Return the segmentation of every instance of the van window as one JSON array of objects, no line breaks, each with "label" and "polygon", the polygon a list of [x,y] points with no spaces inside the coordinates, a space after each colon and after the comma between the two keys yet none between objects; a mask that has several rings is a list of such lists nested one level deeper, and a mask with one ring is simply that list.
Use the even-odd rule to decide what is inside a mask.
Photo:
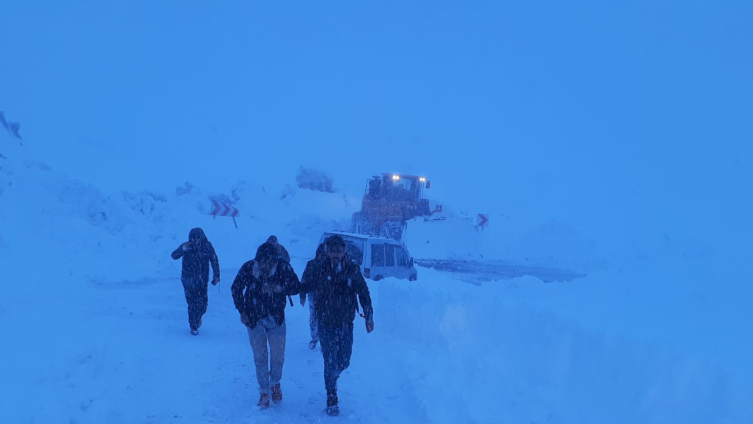
[{"label": "van window", "polygon": [[363,264],[364,256],[364,243],[362,242],[351,240],[346,240],[346,253],[352,260],[356,262],[359,266]]},{"label": "van window", "polygon": [[372,266],[374,267],[385,266],[385,244],[372,244],[371,248],[371,252]]},{"label": "van window", "polygon": [[394,267],[395,265],[395,245],[388,244],[385,246],[385,250],[386,258],[385,265],[389,267]]},{"label": "van window", "polygon": [[396,261],[396,266],[403,267],[407,267],[409,262],[408,256],[406,251],[404,247],[402,246],[397,246],[396,244],[395,248],[396,254],[395,253]]}]

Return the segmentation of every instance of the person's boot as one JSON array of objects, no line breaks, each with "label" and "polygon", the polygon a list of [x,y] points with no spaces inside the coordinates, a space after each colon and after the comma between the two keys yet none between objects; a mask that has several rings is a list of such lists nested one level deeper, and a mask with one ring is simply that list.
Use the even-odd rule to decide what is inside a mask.
[{"label": "person's boot", "polygon": [[194,335],[198,335],[198,330],[196,329],[191,329],[191,334]]},{"label": "person's boot", "polygon": [[272,387],[272,401],[276,404],[278,404],[282,402],[283,396],[281,389],[280,382]]},{"label": "person's boot", "polygon": [[315,349],[317,345],[317,340],[311,340],[309,344],[309,348],[311,349]]},{"label": "person's boot", "polygon": [[258,406],[262,408],[268,408],[270,405],[270,398],[268,393],[262,393],[260,396],[259,403],[258,401]]},{"label": "person's boot", "polygon": [[331,416],[335,416],[339,415],[338,399],[336,390],[328,390],[327,393],[327,404],[326,413]]}]

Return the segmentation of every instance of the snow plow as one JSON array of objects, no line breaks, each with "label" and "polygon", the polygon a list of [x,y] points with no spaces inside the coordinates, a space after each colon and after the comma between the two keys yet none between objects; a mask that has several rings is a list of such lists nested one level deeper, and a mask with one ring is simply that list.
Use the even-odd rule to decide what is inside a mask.
[{"label": "snow plow", "polygon": [[365,194],[363,198],[361,211],[354,213],[352,219],[352,232],[362,234],[400,240],[407,221],[420,216],[430,216],[433,212],[441,211],[441,206],[434,211],[430,211],[429,200],[423,197],[423,191],[430,188],[431,184],[425,177],[384,173],[380,176],[375,176],[368,180]]}]

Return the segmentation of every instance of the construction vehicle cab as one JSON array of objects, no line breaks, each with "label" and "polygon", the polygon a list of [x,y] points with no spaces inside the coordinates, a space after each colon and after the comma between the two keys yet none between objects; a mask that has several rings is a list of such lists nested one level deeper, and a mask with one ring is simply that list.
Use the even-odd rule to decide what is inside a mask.
[{"label": "construction vehicle cab", "polygon": [[417,273],[413,259],[410,255],[404,243],[395,240],[358,234],[339,232],[325,232],[320,241],[321,244],[328,238],[334,235],[342,237],[346,244],[346,254],[361,267],[361,271],[365,278],[376,281],[390,277],[413,281],[417,280]]},{"label": "construction vehicle cab", "polygon": [[430,188],[431,184],[425,177],[393,174],[382,174],[382,176],[376,176],[368,180],[366,192],[363,198],[361,211],[353,214],[353,232],[357,233],[390,238],[400,240],[406,222],[418,216],[427,216],[431,215],[428,199],[423,198],[423,190]]}]

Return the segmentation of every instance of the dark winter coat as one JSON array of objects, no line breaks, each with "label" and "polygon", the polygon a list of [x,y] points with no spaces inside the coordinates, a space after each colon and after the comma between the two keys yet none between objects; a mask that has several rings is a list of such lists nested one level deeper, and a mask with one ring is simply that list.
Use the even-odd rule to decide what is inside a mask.
[{"label": "dark winter coat", "polygon": [[[299,293],[300,283],[298,278],[290,264],[278,258],[269,276],[263,276],[255,260],[248,261],[241,268],[232,285],[231,291],[235,306],[238,311],[248,317],[250,327],[255,327],[257,321],[271,315],[277,325],[281,325],[285,318],[284,311],[286,306],[287,296]],[[265,285],[280,286],[282,290],[278,293],[265,293],[263,289]]]},{"label": "dark winter coat", "polygon": [[[321,266],[321,261],[323,260],[323,256],[325,248],[323,244],[320,244],[317,249],[315,258],[307,262],[307,264],[302,275],[301,280],[302,285],[306,285],[307,281],[311,281],[315,276]],[[315,299],[313,291],[312,293],[308,293],[309,302]],[[300,297],[302,301],[307,295],[305,292],[301,292]]]},{"label": "dark winter coat", "polygon": [[200,228],[195,228],[190,231],[189,238],[189,242],[181,245],[171,255],[174,260],[183,258],[182,267],[182,274],[181,278],[183,283],[188,285],[201,284],[207,284],[209,280],[209,267],[211,263],[214,279],[220,279],[220,271],[218,258],[212,244],[208,241],[206,236]]},{"label": "dark winter coat", "polygon": [[279,258],[285,262],[288,263],[290,262],[290,256],[288,252],[282,245],[278,244],[277,243],[277,247],[279,254]]},{"label": "dark winter coat", "polygon": [[307,284],[312,282],[322,271],[323,261],[320,259],[313,259],[308,261],[301,278],[302,287]]},{"label": "dark winter coat", "polygon": [[315,311],[320,325],[335,327],[354,322],[359,299],[364,314],[368,320],[373,318],[373,312],[370,294],[367,284],[361,273],[360,266],[346,256],[343,261],[335,266],[327,259],[309,261],[310,266],[304,274],[300,292],[314,293],[316,301]]},{"label": "dark winter coat", "polygon": [[[319,259],[314,259],[309,261],[308,261],[301,278],[302,287],[308,282],[312,281],[316,277],[316,273],[320,272],[321,263]],[[316,298],[313,292],[306,293],[301,291],[300,295],[301,301],[308,296],[309,301],[312,301]]]}]

